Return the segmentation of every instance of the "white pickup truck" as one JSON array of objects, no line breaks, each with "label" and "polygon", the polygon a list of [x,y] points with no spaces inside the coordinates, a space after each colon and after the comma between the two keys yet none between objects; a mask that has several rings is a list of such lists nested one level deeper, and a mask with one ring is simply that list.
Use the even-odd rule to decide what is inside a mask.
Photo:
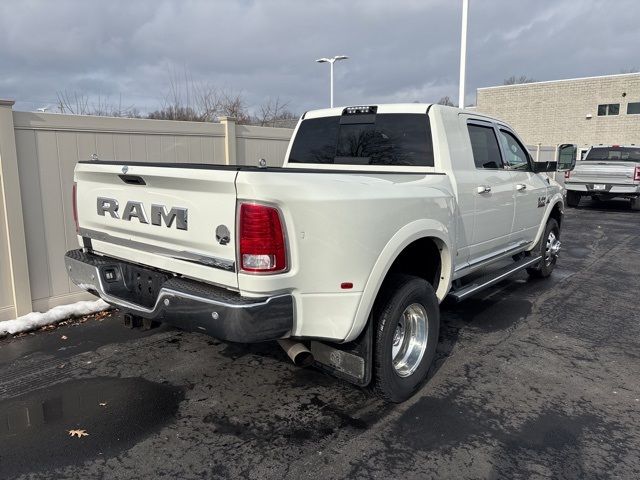
[{"label": "white pickup truck", "polygon": [[577,163],[574,170],[565,173],[565,184],[567,191],[567,204],[572,207],[578,206],[582,197],[589,197],[596,202],[618,198],[626,198],[630,200],[632,210],[640,210],[640,146],[634,145],[623,146],[619,145],[599,145],[589,149],[584,158]]},{"label": "white pickup truck", "polygon": [[66,265],[72,281],[139,320],[159,321],[233,342],[280,341],[293,359],[308,361],[358,385],[369,385],[386,400],[400,402],[413,394],[425,380],[435,354],[439,328],[439,305],[447,296],[459,301],[521,270],[538,277],[548,277],[557,262],[563,213],[563,196],[560,186],[544,172],[556,170],[556,162],[535,163],[510,126],[481,114],[438,105],[396,104],[325,109],[307,112],[298,122],[282,168],[185,164],[159,164],[104,161],[80,162],[75,169],[74,211],[81,248],[66,253]]}]

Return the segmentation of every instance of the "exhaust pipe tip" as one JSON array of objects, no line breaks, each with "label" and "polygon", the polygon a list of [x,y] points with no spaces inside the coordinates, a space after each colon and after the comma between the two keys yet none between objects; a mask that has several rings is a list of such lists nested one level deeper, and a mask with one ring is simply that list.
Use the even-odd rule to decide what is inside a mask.
[{"label": "exhaust pipe tip", "polygon": [[307,367],[312,365],[314,361],[313,354],[309,351],[305,352],[299,352],[292,360],[295,365],[301,367]]},{"label": "exhaust pipe tip", "polygon": [[303,367],[307,367],[312,365],[314,361],[313,355],[305,345],[301,343],[286,339],[282,339],[277,341],[285,352],[296,366]]}]

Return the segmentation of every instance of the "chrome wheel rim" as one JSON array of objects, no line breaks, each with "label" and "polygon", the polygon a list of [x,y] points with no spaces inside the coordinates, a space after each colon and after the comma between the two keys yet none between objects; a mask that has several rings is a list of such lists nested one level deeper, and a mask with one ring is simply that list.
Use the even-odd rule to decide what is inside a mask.
[{"label": "chrome wheel rim", "polygon": [[557,237],[554,231],[551,231],[547,239],[545,251],[545,263],[548,267],[558,257],[561,246],[561,242]]},{"label": "chrome wheel rim", "polygon": [[408,306],[400,317],[396,326],[394,333],[392,347],[392,361],[395,372],[402,377],[407,377],[414,373],[420,364],[426,350],[428,335],[428,317],[425,309],[421,304],[415,303]]}]

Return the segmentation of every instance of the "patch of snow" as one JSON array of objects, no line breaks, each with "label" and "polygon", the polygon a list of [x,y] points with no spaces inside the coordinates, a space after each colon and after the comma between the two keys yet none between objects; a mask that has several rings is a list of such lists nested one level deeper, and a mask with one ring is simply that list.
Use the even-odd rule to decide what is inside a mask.
[{"label": "patch of snow", "polygon": [[15,319],[0,322],[0,337],[24,332],[42,327],[48,325],[54,324],[72,317],[78,317],[95,313],[111,308],[110,305],[101,299],[94,301],[80,301],[72,304],[57,306],[44,313],[38,312],[33,312]]}]

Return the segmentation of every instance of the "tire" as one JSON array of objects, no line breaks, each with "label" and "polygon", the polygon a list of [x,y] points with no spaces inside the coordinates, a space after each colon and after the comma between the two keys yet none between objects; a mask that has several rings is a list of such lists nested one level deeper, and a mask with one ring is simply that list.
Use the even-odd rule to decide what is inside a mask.
[{"label": "tire", "polygon": [[635,211],[636,211],[640,210],[640,197],[636,197],[631,199],[631,209]]},{"label": "tire", "polygon": [[[385,283],[374,308],[373,316],[374,326],[373,378],[372,387],[375,394],[387,401],[397,403],[407,400],[416,392],[426,379],[427,375],[435,356],[438,339],[440,317],[438,300],[432,286],[422,278],[406,275],[392,275]],[[424,341],[414,341],[421,336]],[[415,338],[413,342],[408,342],[408,338]],[[419,318],[425,318],[424,324]]]},{"label": "tire", "polygon": [[527,268],[527,272],[531,277],[540,278],[546,278],[550,276],[557,262],[557,252],[554,254],[551,250],[552,245],[555,241],[559,242],[560,236],[560,230],[557,221],[551,217],[547,223],[544,233],[536,247],[532,250],[532,254],[540,254],[542,257],[539,267],[533,268]]},{"label": "tire", "polygon": [[575,208],[579,205],[581,197],[580,193],[573,191],[567,191],[567,205]]}]

